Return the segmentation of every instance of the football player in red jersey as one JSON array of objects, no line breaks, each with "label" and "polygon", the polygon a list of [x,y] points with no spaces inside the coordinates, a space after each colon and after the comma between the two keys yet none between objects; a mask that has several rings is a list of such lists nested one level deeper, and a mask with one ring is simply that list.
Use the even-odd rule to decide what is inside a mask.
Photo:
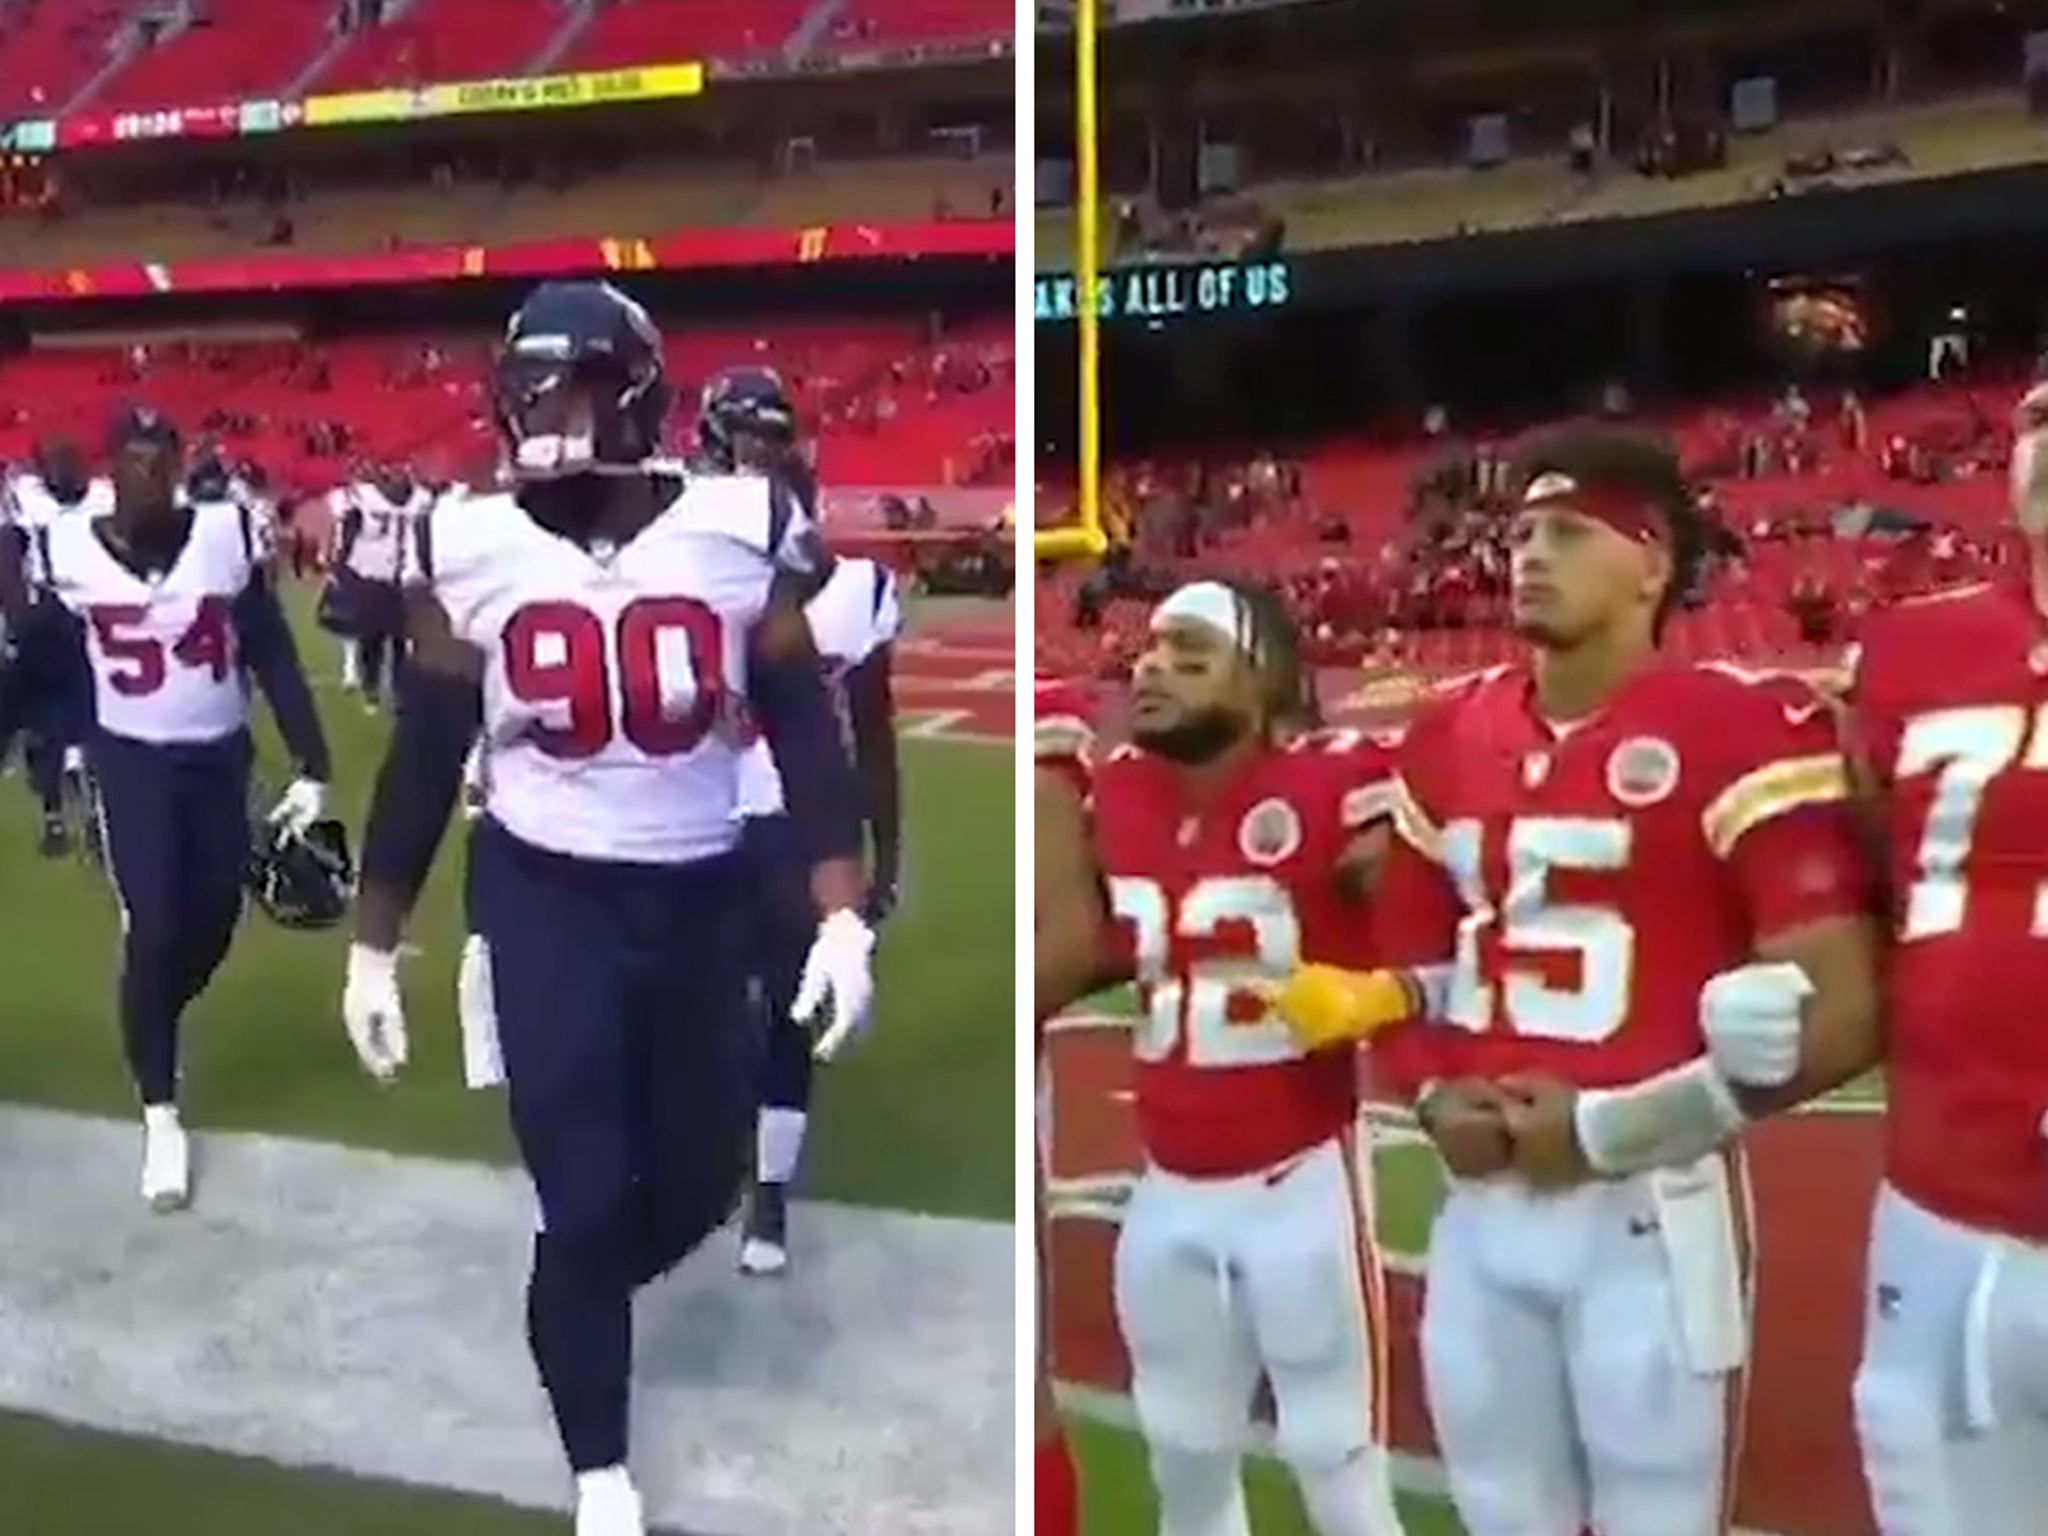
[{"label": "football player in red jersey", "polygon": [[[1586,423],[1541,434],[1527,445],[1514,536],[1514,613],[1531,658],[1473,681],[1420,716],[1400,753],[1395,840],[1378,894],[1376,935],[1385,961],[1407,967],[1425,1014],[1375,1038],[1381,1077],[1408,1090],[1454,1177],[1432,1234],[1421,1344],[1431,1408],[1455,1503],[1472,1536],[1708,1536],[1725,1528],[1747,1328],[1746,1200],[1728,1146],[1750,1116],[1836,1085],[1874,1060],[1877,1010],[1872,885],[1849,809],[1846,765],[1817,697],[1723,668],[1659,665],[1656,638],[1693,571],[1700,527],[1672,453],[1653,439]],[[1289,984],[1280,1006],[1311,1042],[1332,1034],[1312,973]],[[1377,1006],[1392,989],[1387,974],[1358,979],[1358,1001]]]},{"label": "football player in red jersey", "polygon": [[[1093,990],[1106,969],[1100,946],[1107,913],[1088,842],[1086,802],[1093,737],[1086,701],[1069,685],[1040,679],[1034,685],[1034,803],[1035,994],[1037,1023]],[[1047,1330],[1049,1304],[1042,1186],[1038,1209],[1040,1342],[1036,1380],[1034,1514],[1036,1536],[1078,1536],[1078,1478],[1054,1398]]]},{"label": "football player in red jersey", "polygon": [[2048,985],[2048,590],[2048,385],[2037,385],[2021,403],[2013,462],[2014,504],[2030,559],[2015,579],[1960,588],[1873,612],[1861,634],[1850,681],[1851,724],[1886,845],[1893,925],[1886,977],[1889,1114],[1870,1246],[1863,1356],[1853,1396],[1872,1502],[1884,1536],[2032,1536],[2048,1517],[2048,1118],[2048,1035],[2041,1012]]},{"label": "football player in red jersey", "polygon": [[1271,1014],[1262,992],[1305,958],[1363,960],[1360,868],[1376,856],[1391,793],[1387,752],[1362,734],[1303,731],[1315,714],[1291,622],[1270,594],[1206,580],[1179,589],[1156,609],[1134,680],[1130,744],[1096,766],[1091,799],[1094,864],[1107,888],[1127,974],[1138,982],[1144,1013],[1133,1034],[1135,1122],[1146,1161],[1123,1218],[1115,1257],[1115,1302],[1167,1536],[1241,1536],[1247,1529],[1239,1466],[1255,1390],[1263,1374],[1277,1404],[1277,1447],[1293,1468],[1313,1523],[1322,1536],[1397,1536],[1385,1448],[1383,1276],[1367,1199],[1355,1052],[1307,1052]]}]

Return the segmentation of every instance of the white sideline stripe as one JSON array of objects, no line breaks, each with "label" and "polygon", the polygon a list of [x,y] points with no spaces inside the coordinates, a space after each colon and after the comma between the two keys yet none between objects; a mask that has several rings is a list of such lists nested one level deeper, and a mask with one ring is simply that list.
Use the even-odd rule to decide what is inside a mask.
[{"label": "white sideline stripe", "polygon": [[[541,1509],[566,1509],[569,1484],[525,1346],[523,1287],[534,1217],[531,1190],[517,1172],[255,1135],[195,1133],[196,1207],[179,1217],[151,1217],[135,1193],[139,1137],[132,1125],[36,1109],[0,1107],[0,1405],[95,1428],[375,1479],[482,1494]],[[651,1517],[665,1529],[727,1536],[950,1536],[1012,1529],[1011,1465],[1015,1443],[1014,1229],[1008,1225],[810,1204],[793,1210],[793,1269],[778,1281],[743,1281],[726,1233],[636,1302],[635,1465]]]},{"label": "white sideline stripe", "polygon": [[[1133,1434],[1137,1433],[1135,1415],[1128,1396],[1062,1382],[1055,1387],[1060,1407],[1090,1421]],[[1389,1457],[1394,1485],[1403,1494],[1448,1501],[1448,1490],[1443,1464],[1436,1458],[1395,1451]],[[1254,1424],[1249,1454],[1261,1460],[1278,1461],[1269,1426]],[[1780,1533],[1734,1526],[1727,1536],[1780,1536]]]}]

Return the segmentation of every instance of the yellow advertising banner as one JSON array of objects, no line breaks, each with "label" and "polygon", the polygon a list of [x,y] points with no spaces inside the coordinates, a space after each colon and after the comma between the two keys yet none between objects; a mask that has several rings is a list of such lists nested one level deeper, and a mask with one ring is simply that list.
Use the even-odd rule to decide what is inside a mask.
[{"label": "yellow advertising banner", "polygon": [[495,79],[425,85],[414,89],[387,89],[308,97],[302,104],[302,122],[310,127],[438,118],[459,115],[559,110],[696,96],[704,90],[704,68],[700,62],[685,62],[605,71],[522,78]]}]

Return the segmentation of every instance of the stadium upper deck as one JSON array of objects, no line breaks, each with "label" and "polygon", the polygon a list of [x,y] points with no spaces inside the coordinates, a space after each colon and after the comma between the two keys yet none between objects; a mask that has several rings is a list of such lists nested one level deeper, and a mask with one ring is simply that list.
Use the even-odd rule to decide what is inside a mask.
[{"label": "stadium upper deck", "polygon": [[[1102,53],[1104,124],[1099,136],[1108,230],[1124,229],[1116,256],[1225,254],[1247,228],[1271,229],[1288,253],[1426,241],[1458,235],[1717,207],[1825,186],[1943,177],[2048,159],[2026,86],[2027,8],[1958,0],[1895,9],[1818,0],[1779,6],[1675,4],[1620,9],[1597,0],[1525,7],[1507,22],[1497,8],[1393,1],[1371,10],[1307,0],[1234,13],[1144,7],[1158,25],[1110,28]],[[1071,142],[1070,53],[1055,33],[1039,99],[1041,147]],[[1041,267],[1066,268],[1074,245],[1071,208],[1041,213],[1036,256]]]},{"label": "stadium upper deck", "polygon": [[[711,0],[381,0],[180,0],[0,0],[0,39],[9,65],[0,81],[0,118],[56,117],[90,108],[116,110],[409,86],[426,82],[610,69],[669,59],[702,59],[717,67],[814,67],[821,62],[912,57],[929,52],[993,47],[1007,41],[1013,13],[998,0],[751,0],[742,7]],[[340,30],[336,17],[349,10],[390,20]]]}]

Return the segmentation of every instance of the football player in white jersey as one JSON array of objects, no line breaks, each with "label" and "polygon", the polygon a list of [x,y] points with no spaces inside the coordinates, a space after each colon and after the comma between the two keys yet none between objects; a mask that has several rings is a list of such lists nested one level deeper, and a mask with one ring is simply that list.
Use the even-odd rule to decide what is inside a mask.
[{"label": "football player in white jersey", "polygon": [[642,1536],[641,1502],[627,1469],[632,1296],[683,1258],[734,1211],[746,1174],[763,1042],[747,1003],[745,880],[736,807],[745,707],[786,760],[785,791],[811,857],[819,923],[798,1007],[831,1010],[836,1038],[867,1010],[873,935],[863,917],[857,791],[822,678],[802,639],[800,607],[827,563],[801,508],[767,480],[683,481],[655,465],[670,400],[659,335],[640,306],[605,283],[543,284],[513,318],[493,379],[494,410],[514,468],[514,490],[437,507],[422,528],[418,583],[405,593],[412,657],[401,673],[400,710],[365,832],[363,888],[341,1011],[365,1068],[388,1078],[408,1054],[396,959],[403,923],[444,835],[479,719],[487,742],[489,800],[470,841],[470,926],[487,948],[488,991],[516,1140],[539,1199],[526,1332],[576,1482],[577,1536]]},{"label": "football player in white jersey", "polygon": [[357,626],[349,637],[353,650],[344,654],[344,685],[359,688],[372,709],[381,703],[385,673],[394,669],[405,636],[400,586],[410,563],[416,527],[432,499],[404,465],[379,465],[333,493],[330,505],[336,531],[335,579],[354,588],[345,603]]},{"label": "football player in white jersey", "polygon": [[[781,778],[766,742],[756,740],[744,761],[740,800],[758,904],[753,983],[768,1031],[767,1061],[756,1131],[754,1182],[744,1218],[739,1263],[745,1274],[780,1274],[788,1265],[787,1192],[801,1160],[811,1096],[813,1040],[790,1012],[817,919],[801,848],[785,815]],[[866,559],[842,559],[804,610],[811,638],[833,688],[863,785],[863,812],[869,831],[870,921],[879,924],[894,901],[900,870],[900,800],[891,680],[892,650],[903,620],[895,580],[886,567]],[[764,367],[737,367],[711,379],[699,405],[697,469],[714,475],[784,476],[809,501],[816,501],[814,474],[800,449],[794,407],[776,373]]]},{"label": "football player in white jersey", "polygon": [[[91,476],[84,454],[73,441],[57,440],[39,443],[31,469],[13,479],[8,490],[15,525],[18,529],[26,588],[31,592],[41,589],[41,548],[48,529],[58,520],[80,513],[103,512],[111,502],[111,486]],[[84,799],[82,746],[85,722],[64,717],[60,700],[53,694],[36,718],[24,722],[23,764],[41,812],[39,851],[46,857],[60,857],[70,850],[73,835],[66,804]]]},{"label": "football player in white jersey", "polygon": [[124,410],[112,435],[113,503],[105,513],[62,518],[42,530],[37,557],[46,596],[30,611],[11,685],[0,701],[0,743],[30,700],[23,690],[76,688],[78,717],[93,721],[85,748],[96,790],[105,860],[122,908],[119,1010],[125,1051],[145,1121],[142,1195],[155,1210],[180,1208],[190,1200],[190,1150],[177,1105],[180,1018],[224,959],[239,915],[250,853],[250,674],[262,686],[299,773],[271,820],[299,834],[323,818],[329,752],[288,624],[260,568],[245,515],[232,503],[186,501],[178,495],[179,440],[170,422],[148,410]]}]

